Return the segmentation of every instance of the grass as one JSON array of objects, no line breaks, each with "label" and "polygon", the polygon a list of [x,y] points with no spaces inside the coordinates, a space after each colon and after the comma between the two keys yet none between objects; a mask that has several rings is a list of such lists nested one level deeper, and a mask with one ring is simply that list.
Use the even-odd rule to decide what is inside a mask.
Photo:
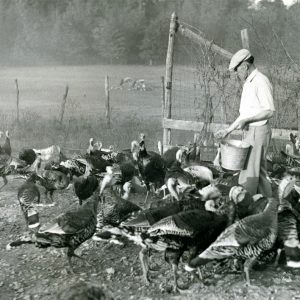
[{"label": "grass", "polygon": [[[0,130],[4,131],[8,129],[11,134],[11,141],[14,152],[18,152],[21,148],[26,147],[42,148],[54,144],[58,144],[66,151],[70,149],[86,149],[90,136],[102,141],[104,146],[113,145],[117,148],[129,148],[132,140],[137,139],[140,132],[144,132],[147,137],[147,142],[149,149],[156,149],[157,141],[162,138],[161,115],[161,77],[164,71],[164,67],[124,66],[75,66],[73,67],[56,67],[6,68],[0,70]],[[145,79],[149,91],[132,91],[115,89],[122,78],[129,76],[136,79]],[[104,79],[106,75],[110,75],[111,97],[112,121],[112,128],[107,128],[105,116],[105,102]],[[59,124],[58,119],[62,100],[66,85],[70,85],[63,124]],[[16,94],[15,79],[18,79],[20,94],[20,126],[16,122]]]},{"label": "grass", "polygon": [[[72,152],[76,149],[86,149],[90,136],[102,142],[104,146],[113,145],[118,149],[129,148],[132,140],[137,139],[140,132],[145,132],[147,139],[147,147],[151,150],[156,150],[157,141],[162,140],[161,109],[162,94],[161,79],[165,71],[163,66],[54,66],[38,67],[4,68],[0,69],[0,131],[10,130],[13,150],[16,154],[22,148],[42,148],[54,144],[60,145],[64,152]],[[176,77],[173,89],[174,98],[173,117],[188,119],[193,119],[197,114],[195,107],[195,98],[202,100],[201,91],[196,95],[191,82],[194,78],[189,78],[187,73],[183,73],[180,85],[176,85]],[[145,79],[147,91],[123,90],[117,89],[121,79],[128,76],[134,79]],[[110,78],[110,92],[112,115],[111,128],[107,128],[105,116],[105,102],[104,79],[107,74]],[[185,144],[193,139],[193,132],[176,131],[172,136],[174,144]],[[58,120],[60,108],[66,85],[70,86],[69,90],[63,124],[59,124]],[[16,122],[16,93],[15,80],[17,78],[20,92],[20,126]],[[199,105],[198,110],[202,115],[205,110],[205,105]]]}]

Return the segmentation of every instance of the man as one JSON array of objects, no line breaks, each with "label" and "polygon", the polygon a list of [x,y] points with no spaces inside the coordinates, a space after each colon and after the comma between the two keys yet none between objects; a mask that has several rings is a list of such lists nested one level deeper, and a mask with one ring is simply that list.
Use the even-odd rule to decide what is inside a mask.
[{"label": "man", "polygon": [[246,169],[240,172],[239,183],[252,195],[260,193],[267,197],[273,196],[271,186],[266,177],[267,173],[266,157],[267,151],[271,138],[271,129],[269,120],[273,115],[275,110],[273,100],[273,89],[271,84],[267,77],[257,70],[254,64],[254,58],[248,49],[242,49],[233,55],[229,67],[229,71],[237,72],[238,78],[244,82],[239,111],[240,115],[227,129],[216,132],[215,136],[218,138],[224,138],[234,130],[239,129],[243,130],[243,140],[251,145],[250,153]]}]

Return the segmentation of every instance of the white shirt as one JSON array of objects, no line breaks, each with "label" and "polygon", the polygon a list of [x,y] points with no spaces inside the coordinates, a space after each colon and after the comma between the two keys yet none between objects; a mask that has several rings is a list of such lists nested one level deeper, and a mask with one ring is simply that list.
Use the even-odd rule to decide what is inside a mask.
[{"label": "white shirt", "polygon": [[[273,99],[273,88],[269,80],[266,76],[256,69],[248,76],[245,82],[243,88],[240,105],[240,110],[239,108],[240,115],[238,119],[242,119],[255,116],[264,110],[270,110],[275,111]],[[264,120],[256,122],[250,123],[249,126],[260,126],[266,124],[268,120]]]}]

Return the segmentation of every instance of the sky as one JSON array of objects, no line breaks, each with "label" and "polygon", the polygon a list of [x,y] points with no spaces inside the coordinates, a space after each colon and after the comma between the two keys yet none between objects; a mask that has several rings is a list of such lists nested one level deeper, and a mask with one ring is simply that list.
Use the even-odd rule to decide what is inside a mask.
[{"label": "sky", "polygon": [[296,3],[298,1],[296,0],[283,0],[283,3],[287,6],[289,7],[290,6]]},{"label": "sky", "polygon": [[[282,0],[282,1],[287,7],[288,8],[299,1],[300,0]],[[252,0],[252,2],[256,4],[260,2],[262,0]],[[270,0],[268,1],[272,2],[275,0]]]}]

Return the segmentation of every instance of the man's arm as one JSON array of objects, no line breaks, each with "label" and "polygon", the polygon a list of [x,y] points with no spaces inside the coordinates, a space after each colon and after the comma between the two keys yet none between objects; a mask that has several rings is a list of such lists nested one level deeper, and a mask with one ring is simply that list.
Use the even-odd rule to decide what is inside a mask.
[{"label": "man's arm", "polygon": [[263,110],[258,114],[254,116],[243,119],[242,119],[239,117],[227,128],[223,130],[216,132],[215,137],[218,138],[224,138],[228,135],[233,131],[237,129],[244,129],[245,126],[251,123],[263,120],[267,120],[271,118],[273,116],[274,112],[275,111],[269,110]]},{"label": "man's arm", "polygon": [[258,114],[254,116],[250,117],[240,120],[239,124],[240,126],[236,129],[242,129],[247,125],[251,123],[264,120],[268,120],[269,119],[273,116],[274,112],[273,110],[263,110]]},{"label": "man's arm", "polygon": [[239,116],[228,128],[224,129],[222,129],[216,132],[214,135],[217,139],[222,139],[226,137],[228,135],[234,130],[237,129],[240,119]]}]

